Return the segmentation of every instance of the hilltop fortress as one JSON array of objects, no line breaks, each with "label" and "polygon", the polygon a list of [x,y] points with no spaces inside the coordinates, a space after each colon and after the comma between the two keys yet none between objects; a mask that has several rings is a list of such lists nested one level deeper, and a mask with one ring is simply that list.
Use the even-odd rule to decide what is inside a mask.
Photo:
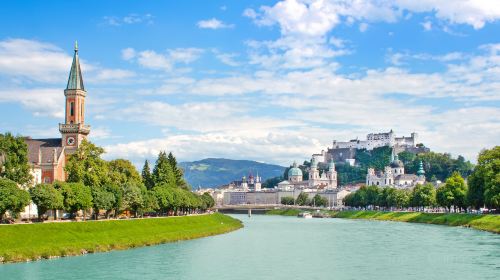
[{"label": "hilltop fortress", "polygon": [[318,162],[324,163],[328,163],[333,160],[335,162],[345,162],[351,165],[355,165],[355,158],[357,150],[372,150],[376,148],[386,146],[394,149],[395,153],[399,153],[403,151],[408,151],[414,153],[422,153],[429,152],[429,149],[418,143],[418,134],[414,132],[408,137],[407,136],[397,137],[393,130],[388,131],[390,132],[380,133],[371,133],[366,136],[366,140],[353,139],[349,141],[341,141],[333,140],[332,147],[322,151],[318,154],[313,154],[313,158]]}]

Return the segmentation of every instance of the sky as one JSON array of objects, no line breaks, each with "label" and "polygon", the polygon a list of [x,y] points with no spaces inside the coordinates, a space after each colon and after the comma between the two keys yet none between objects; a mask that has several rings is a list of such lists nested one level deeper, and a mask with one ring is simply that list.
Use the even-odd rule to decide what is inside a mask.
[{"label": "sky", "polygon": [[500,6],[498,0],[352,0],[214,1],[2,1],[0,15],[0,131],[40,138],[60,137],[57,124],[64,121],[64,94],[76,39],[78,43],[85,87],[87,91],[86,122],[92,126],[90,140],[106,149],[106,159],[127,158],[139,166],[146,158],[154,160],[160,150],[172,151],[180,161],[217,157],[254,160],[284,165],[310,158],[311,154],[326,150],[334,140],[365,139],[367,133],[394,131],[397,136],[409,136],[411,132],[418,132],[420,141],[434,151],[461,155],[474,162],[480,150],[500,144]]}]

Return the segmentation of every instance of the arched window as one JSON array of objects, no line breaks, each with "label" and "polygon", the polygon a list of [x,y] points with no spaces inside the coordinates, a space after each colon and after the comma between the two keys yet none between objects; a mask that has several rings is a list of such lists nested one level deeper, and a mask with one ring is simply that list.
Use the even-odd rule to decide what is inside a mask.
[{"label": "arched window", "polygon": [[74,102],[70,102],[70,116],[74,116]]}]

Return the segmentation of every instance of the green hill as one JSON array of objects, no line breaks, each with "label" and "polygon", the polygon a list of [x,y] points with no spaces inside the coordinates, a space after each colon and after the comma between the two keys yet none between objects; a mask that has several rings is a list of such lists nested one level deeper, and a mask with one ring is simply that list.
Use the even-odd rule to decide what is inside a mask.
[{"label": "green hill", "polygon": [[284,167],[277,165],[255,162],[257,161],[243,160],[236,160],[217,158],[210,158],[191,162],[181,162],[180,165],[184,170],[184,176],[187,181],[193,188],[197,188],[198,186],[207,187],[215,187],[229,183],[235,180],[240,180],[243,176],[247,176],[250,174],[262,176],[262,181],[265,181],[266,179],[282,175],[286,167]]}]

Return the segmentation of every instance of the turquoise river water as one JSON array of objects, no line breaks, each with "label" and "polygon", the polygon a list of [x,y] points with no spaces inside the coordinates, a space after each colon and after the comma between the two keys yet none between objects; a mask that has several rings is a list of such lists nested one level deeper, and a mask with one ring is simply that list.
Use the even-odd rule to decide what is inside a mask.
[{"label": "turquoise river water", "polygon": [[416,279],[420,280],[431,279],[500,279],[500,235],[469,229],[443,226],[388,222],[335,219],[302,219],[290,217],[255,215],[250,218],[244,215],[233,215],[244,222],[244,229],[223,235],[149,247],[26,263],[0,265],[0,279],[200,279],[338,279]]}]

